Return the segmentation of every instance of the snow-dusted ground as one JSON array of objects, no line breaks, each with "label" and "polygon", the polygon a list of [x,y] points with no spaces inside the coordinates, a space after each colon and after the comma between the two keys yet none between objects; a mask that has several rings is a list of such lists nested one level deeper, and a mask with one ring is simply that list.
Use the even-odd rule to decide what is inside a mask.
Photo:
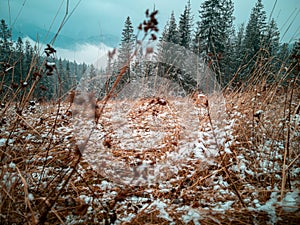
[{"label": "snow-dusted ground", "polygon": [[[1,186],[9,193],[15,193],[11,189],[22,174],[28,185],[28,191],[18,193],[30,201],[25,204],[37,209],[41,200],[48,195],[39,189],[49,190],[61,189],[64,178],[57,180],[64,173],[68,174],[76,157],[71,154],[73,148],[79,145],[83,158],[69,184],[56,203],[52,212],[67,224],[89,223],[138,224],[141,220],[172,224],[202,224],[206,221],[222,224],[230,214],[247,215],[248,223],[261,224],[262,220],[269,224],[276,224],[282,220],[286,221],[286,215],[299,215],[300,196],[299,189],[299,159],[289,165],[291,188],[285,189],[282,201],[281,198],[282,165],[285,146],[283,140],[268,140],[268,134],[264,127],[256,127],[256,131],[266,138],[259,139],[259,145],[252,143],[242,143],[239,132],[244,131],[238,127],[246,117],[237,106],[228,113],[223,105],[218,107],[211,106],[210,110],[201,102],[197,105],[190,99],[171,99],[158,97],[141,99],[134,101],[109,101],[96,127],[93,118],[93,112],[86,105],[73,107],[73,117],[69,114],[65,105],[57,112],[57,107],[40,105],[20,115],[19,126],[11,133],[14,117],[6,117],[1,127],[0,147],[10,154],[22,152],[23,160],[11,160],[4,157],[1,169],[2,179]],[[292,120],[296,131],[292,133],[294,140],[298,140],[300,119],[299,115],[295,114]],[[294,153],[299,155],[299,149],[294,148]],[[15,115],[12,108],[9,115]],[[297,147],[298,142],[290,144]],[[88,139],[87,145],[81,145]],[[57,186],[51,187],[52,182]]]}]

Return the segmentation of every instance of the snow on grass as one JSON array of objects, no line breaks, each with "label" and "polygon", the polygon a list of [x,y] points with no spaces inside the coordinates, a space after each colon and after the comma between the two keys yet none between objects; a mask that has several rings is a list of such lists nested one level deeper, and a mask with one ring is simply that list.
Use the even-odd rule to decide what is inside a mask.
[{"label": "snow on grass", "polygon": [[183,222],[186,224],[188,224],[192,221],[195,225],[200,225],[199,221],[201,218],[201,216],[198,210],[192,208],[188,206],[184,206],[179,208],[176,210],[180,212],[184,212],[184,213],[181,217]]},{"label": "snow on grass", "polygon": [[299,210],[300,200],[300,194],[299,190],[296,190],[292,192],[287,192],[284,197],[283,199],[280,203],[284,211],[289,212],[297,212],[295,211]]},{"label": "snow on grass", "polygon": [[[169,215],[169,214],[166,210],[166,209],[168,206],[167,204],[160,200],[155,200],[150,204],[149,208],[152,209],[150,208],[154,208],[160,211],[159,212],[158,218],[159,217],[165,219],[168,221],[172,222],[173,220]],[[173,224],[175,223],[170,223]]]},{"label": "snow on grass", "polygon": [[13,139],[9,139],[7,143],[7,138],[1,138],[0,141],[0,147],[7,145],[5,144],[8,143],[8,145],[9,145],[13,144],[15,140]]},{"label": "snow on grass", "polygon": [[[152,100],[145,100],[128,105],[135,107],[114,110],[119,107],[115,102],[109,103],[101,121],[96,129],[93,120],[75,120],[79,118],[60,119],[54,133],[49,133],[55,119],[55,114],[45,113],[43,117],[48,118],[43,125],[34,126],[37,122],[34,114],[28,114],[28,122],[39,131],[39,135],[24,128],[17,129],[10,145],[19,151],[26,149],[34,149],[40,137],[45,141],[46,145],[41,146],[38,151],[28,157],[24,153],[24,163],[34,168],[26,178],[29,186],[35,186],[40,180],[40,188],[45,189],[62,174],[67,174],[71,166],[67,163],[70,157],[67,153],[74,147],[74,143],[83,143],[91,130],[95,127],[88,143],[88,148],[84,149],[82,162],[77,168],[76,173],[66,190],[66,196],[61,196],[57,205],[59,210],[65,207],[64,202],[72,196],[76,203],[72,210],[69,207],[68,224],[84,223],[90,217],[98,215],[93,221],[100,223],[114,219],[104,217],[113,212],[117,212],[116,224],[129,223],[144,213],[148,215],[158,212],[155,217],[176,225],[178,217],[182,223],[200,224],[208,212],[223,214],[242,208],[229,176],[233,180],[247,209],[254,213],[261,212],[268,214],[268,221],[273,225],[282,218],[276,212],[279,206],[286,212],[292,213],[299,211],[300,199],[296,179],[300,170],[294,165],[290,169],[294,190],[287,191],[280,203],[278,185],[281,180],[281,165],[284,143],[280,140],[273,140],[267,137],[262,128],[259,132],[263,137],[254,149],[255,139],[247,140],[246,145],[234,131],[244,117],[243,113],[234,111],[219,123],[214,120],[212,126],[207,118],[207,111],[202,108],[193,107],[183,113],[175,112],[178,105],[184,106],[182,102],[174,102],[164,99],[163,104],[167,104],[168,108],[158,104],[153,106],[155,110],[143,115],[139,114],[139,110],[146,110]],[[0,168],[1,173],[6,170],[2,182],[7,190],[20,178],[15,172],[17,161],[12,161]],[[40,200],[39,193],[30,191],[27,198],[32,202]],[[5,146],[9,133],[3,132],[0,142],[1,147]],[[87,211],[81,216],[78,210],[82,206],[88,205]],[[18,141],[18,136],[22,137],[22,146]],[[225,165],[228,169],[228,175],[224,169]],[[300,121],[296,114],[295,121]],[[50,139],[53,144],[49,148]],[[58,183],[57,190],[62,186]],[[123,183],[117,180],[123,178]],[[262,112],[266,116],[267,110]],[[135,166],[128,167],[129,163]]]}]

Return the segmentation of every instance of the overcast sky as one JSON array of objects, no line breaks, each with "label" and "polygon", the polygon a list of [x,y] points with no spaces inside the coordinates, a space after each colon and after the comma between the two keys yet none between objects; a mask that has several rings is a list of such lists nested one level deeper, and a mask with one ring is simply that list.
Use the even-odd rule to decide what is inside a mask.
[{"label": "overcast sky", "polygon": [[[144,13],[147,8],[151,9],[155,6],[159,11],[158,19],[160,24],[159,28],[162,30],[173,9],[177,19],[182,12],[188,0],[80,0],[70,0],[69,11],[69,15],[79,1],[79,4],[72,15],[63,28],[62,34],[75,37],[85,37],[104,34],[112,34],[120,37],[126,16],[130,16],[135,28],[144,18]],[[54,21],[51,31],[56,31],[65,14],[67,0],[0,0],[0,17],[5,19],[8,24],[13,24],[14,27],[19,27],[20,24],[25,22],[34,24],[44,28],[49,29],[53,21]],[[294,18],[295,19],[283,39],[286,43],[300,37],[300,0],[277,0],[273,16],[276,20],[282,36]],[[234,0],[235,6],[234,16],[236,17],[235,24],[237,25],[248,21],[251,11],[257,0]],[[195,21],[199,19],[198,11],[203,0],[191,0]],[[268,16],[269,16],[276,0],[262,0]]]}]

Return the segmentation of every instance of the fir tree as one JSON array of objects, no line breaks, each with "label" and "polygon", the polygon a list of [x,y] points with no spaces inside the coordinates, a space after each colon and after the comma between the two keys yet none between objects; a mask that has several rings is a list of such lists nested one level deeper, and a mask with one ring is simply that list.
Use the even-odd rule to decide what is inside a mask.
[{"label": "fir tree", "polygon": [[282,62],[283,66],[285,66],[286,67],[289,62],[289,56],[291,52],[290,51],[289,44],[287,43],[284,43],[280,44],[277,56],[280,62]]},{"label": "fir tree", "polygon": [[97,78],[97,74],[95,66],[92,64],[91,64],[89,69],[88,82],[88,92],[92,92],[96,93],[95,92],[97,88],[96,80]]},{"label": "fir tree", "polygon": [[25,53],[24,66],[26,70],[26,75],[30,70],[30,66],[31,68],[33,58],[34,52],[33,48],[28,40],[26,40],[25,43]]},{"label": "fir tree", "polygon": [[206,57],[209,53],[218,52],[221,48],[222,43],[220,35],[221,31],[223,30],[221,22],[221,12],[219,8],[219,0],[207,0],[202,3],[199,12],[200,21],[197,24],[196,32],[194,40],[194,48],[195,52],[204,57]]},{"label": "fir tree", "polygon": [[72,88],[74,88],[75,87],[77,83],[76,78],[78,75],[78,65],[76,61],[73,62],[73,68],[74,66],[73,70],[72,83]]},{"label": "fir tree", "polygon": [[125,72],[120,83],[121,86],[123,84],[130,81],[130,59],[133,53],[134,49],[135,37],[133,28],[132,23],[129,16],[128,18],[127,16],[122,33],[121,42],[117,61],[118,61],[117,75],[126,65],[126,72]]},{"label": "fir tree", "polygon": [[5,20],[2,19],[0,23],[0,61],[2,62],[6,62],[8,63],[9,56],[11,51],[12,43],[10,39],[11,39],[12,35],[11,36],[11,31],[8,27],[5,21]]},{"label": "fir tree", "polygon": [[[242,68],[243,69],[242,65],[243,65],[245,59],[244,54],[244,42],[243,42],[245,34],[245,25],[243,22],[238,28],[237,32],[234,37],[233,51],[232,56],[233,54],[233,60],[231,66],[232,66],[232,70],[233,76],[234,76],[238,75],[236,74],[237,72],[241,73]],[[239,77],[237,77],[237,79],[232,82],[235,84],[236,84],[239,79]]]},{"label": "fir tree", "polygon": [[290,58],[291,62],[291,66],[290,67],[292,71],[291,77],[295,79],[297,78],[298,85],[300,82],[299,83],[300,69],[300,37],[295,43],[292,50]]},{"label": "fir tree", "polygon": [[165,27],[163,31],[162,35],[159,40],[157,53],[156,57],[157,63],[158,61],[157,68],[157,74],[160,76],[169,76],[172,71],[174,70],[174,66],[173,66],[176,60],[178,60],[178,55],[175,49],[179,48],[175,45],[178,45],[180,41],[180,36],[177,27],[176,18],[175,20],[174,12],[172,12],[170,18]]},{"label": "fir tree", "polygon": [[224,85],[226,85],[232,78],[234,74],[234,63],[235,59],[234,54],[234,38],[233,40],[234,33],[233,22],[234,18],[233,16],[234,6],[232,1],[230,0],[224,0],[222,1],[221,2],[221,7],[220,7],[222,11],[221,16],[221,22],[224,24],[220,27],[223,27],[223,31],[222,31],[224,43],[224,47],[223,51],[220,51],[219,58],[218,57],[219,63],[220,71],[222,75],[222,79],[221,80]]},{"label": "fir tree", "polygon": [[137,50],[136,57],[133,64],[131,73],[135,75],[132,76],[132,79],[135,79],[143,76],[145,64],[145,59],[143,53],[143,48],[141,47]]},{"label": "fir tree", "polygon": [[157,60],[161,62],[164,62],[169,64],[173,64],[175,59],[171,59],[171,57],[169,53],[171,50],[170,48],[174,45],[179,44],[180,40],[180,35],[177,29],[176,18],[175,20],[174,12],[172,12],[169,20],[164,28],[162,35],[159,40],[158,47]]},{"label": "fir tree", "polygon": [[63,83],[64,81],[63,90],[63,94],[67,93],[71,88],[72,84],[71,75],[70,66],[70,62],[68,61],[66,61],[66,66],[64,79]]},{"label": "fir tree", "polygon": [[186,6],[185,7],[184,11],[180,16],[178,31],[180,39],[179,44],[184,47],[188,49],[190,49],[191,43],[191,38],[193,22],[193,18],[191,10],[191,5],[190,0],[189,0]]},{"label": "fir tree", "polygon": [[279,39],[280,41],[280,33],[276,23],[273,17],[268,25],[266,34],[264,39],[264,44],[267,51],[270,56],[275,56],[278,52],[280,44]]},{"label": "fir tree", "polygon": [[92,80],[96,78],[97,74],[95,66],[92,64],[91,63],[89,74],[89,79]]},{"label": "fir tree", "polygon": [[249,60],[253,58],[258,52],[263,45],[264,36],[266,29],[266,12],[264,11],[264,7],[262,3],[262,0],[257,0],[257,2],[251,12],[249,21],[246,27],[245,38],[244,40],[245,54],[247,54],[247,59]]},{"label": "fir tree", "polygon": [[230,37],[233,31],[232,25],[233,21],[233,4],[231,0],[206,0],[201,6],[199,12],[200,21],[197,24],[194,40],[193,47],[193,51],[207,62],[209,67],[217,74],[219,78],[219,82],[222,83],[221,76],[221,66],[220,62],[223,57],[223,53],[228,54],[231,52],[225,52],[227,48],[231,46],[231,42]]},{"label": "fir tree", "polygon": [[180,35],[177,28],[177,25],[175,17],[173,10],[170,17],[170,18],[167,23],[165,27],[164,28],[162,35],[159,41],[161,42],[159,43],[165,42],[169,43],[178,44],[180,43]]}]

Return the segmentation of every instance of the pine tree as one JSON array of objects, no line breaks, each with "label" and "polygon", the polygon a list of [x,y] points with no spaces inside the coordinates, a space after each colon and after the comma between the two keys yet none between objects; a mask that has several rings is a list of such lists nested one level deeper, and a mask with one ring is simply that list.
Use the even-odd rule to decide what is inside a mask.
[{"label": "pine tree", "polygon": [[249,60],[253,58],[258,52],[263,45],[264,37],[266,29],[266,12],[264,11],[264,7],[262,3],[262,0],[257,0],[257,2],[251,12],[249,21],[246,27],[245,38],[244,40],[245,54],[247,54],[247,59]]},{"label": "pine tree", "polygon": [[220,21],[221,19],[221,12],[219,8],[219,0],[207,0],[201,4],[199,12],[200,21],[197,23],[197,27],[194,42],[194,48],[195,52],[204,57],[208,55],[208,53],[219,52],[221,43],[219,32],[220,33],[222,29]]},{"label": "pine tree", "polygon": [[83,62],[81,65],[81,76],[79,77],[82,77],[87,71],[88,66],[86,65],[87,64]]},{"label": "pine tree", "polygon": [[74,68],[73,69],[72,84],[72,88],[74,88],[76,86],[77,82],[76,77],[77,79],[78,73],[78,65],[76,61],[74,61],[73,64]]},{"label": "pine tree", "polygon": [[67,93],[71,88],[72,84],[71,75],[70,66],[70,62],[68,61],[66,61],[65,78],[64,76],[63,94]]},{"label": "pine tree", "polygon": [[292,71],[291,77],[295,79],[297,78],[298,84],[300,83],[299,81],[300,71],[300,37],[295,43],[292,50],[290,58],[291,62],[291,66],[289,67],[293,70]]},{"label": "pine tree", "polygon": [[134,79],[139,78],[144,76],[146,74],[142,74],[144,73],[145,62],[145,58],[143,54],[143,49],[144,48],[140,47],[137,52],[136,55],[134,62],[134,64],[132,66],[132,72],[131,70],[132,75],[132,79]]},{"label": "pine tree", "polygon": [[180,40],[180,35],[178,31],[176,21],[173,10],[170,17],[170,18],[164,28],[162,35],[159,40],[156,57],[157,65],[157,75],[162,76],[170,76],[171,72],[172,74],[174,69],[174,64],[178,58],[178,54],[176,51],[178,47],[176,46],[179,44]]},{"label": "pine tree", "polygon": [[88,92],[93,92],[94,94],[97,88],[97,82],[96,77],[97,79],[97,74],[95,66],[92,64],[91,64],[89,69],[88,82]]},{"label": "pine tree", "polygon": [[180,35],[177,29],[176,18],[175,20],[174,12],[172,12],[169,20],[164,28],[162,35],[159,40],[157,54],[157,61],[162,62],[164,62],[170,64],[170,65],[174,63],[174,62],[170,54],[170,52],[173,50],[169,49],[174,45],[179,44],[180,40]]},{"label": "pine tree", "polygon": [[224,42],[224,50],[220,52],[219,59],[218,57],[219,63],[220,71],[222,75],[222,79],[221,80],[224,86],[225,85],[232,79],[232,78],[235,72],[234,67],[234,61],[236,60],[234,56],[234,37],[233,39],[234,33],[233,22],[234,18],[233,16],[234,6],[232,1],[230,0],[224,0],[222,1],[221,2],[221,8],[222,12],[221,17],[221,22],[223,22],[223,31],[222,31]]},{"label": "pine tree", "polygon": [[[239,26],[237,32],[234,36],[233,50],[232,55],[233,60],[231,65],[233,74],[235,76],[238,71],[240,74],[243,67],[242,66],[243,64],[245,59],[244,54],[244,45],[243,47],[244,42],[243,42],[245,34],[245,24],[243,23],[240,25]],[[235,81],[233,81],[233,84],[236,84],[240,78],[241,77],[236,77]]]},{"label": "pine tree", "polygon": [[267,27],[267,31],[265,37],[264,44],[266,49],[271,57],[276,55],[278,52],[280,44],[279,39],[280,41],[280,32],[274,19],[273,17]]},{"label": "pine tree", "polygon": [[219,82],[222,83],[221,78],[221,66],[220,62],[224,54],[226,49],[232,44],[230,38],[232,34],[233,30],[232,26],[233,20],[233,2],[230,0],[205,0],[201,5],[199,12],[200,21],[197,24],[195,35],[193,42],[193,51],[207,62],[209,67],[216,73],[219,78]]},{"label": "pine tree", "polygon": [[191,45],[191,39],[193,22],[193,18],[191,10],[191,5],[190,0],[189,0],[186,6],[185,7],[184,11],[180,16],[179,24],[178,28],[178,32],[180,37],[179,45],[180,45],[188,49],[190,49]]},{"label": "pine tree", "polygon": [[5,21],[5,20],[2,19],[0,23],[0,60],[1,62],[5,62],[9,63],[8,60],[10,55],[12,44],[11,40],[10,40],[12,36],[11,34],[11,30],[8,27]]},{"label": "pine tree", "polygon": [[170,17],[170,18],[165,26],[161,37],[160,38],[160,43],[165,42],[169,43],[178,44],[180,43],[180,35],[177,28],[177,25],[175,17],[173,10]]},{"label": "pine tree", "polygon": [[123,76],[122,79],[119,84],[123,87],[123,84],[129,82],[131,78],[130,77],[130,60],[134,50],[135,37],[133,28],[132,23],[129,16],[128,16],[125,22],[124,27],[122,31],[122,34],[120,47],[117,61],[118,63],[117,74],[115,75],[119,74],[122,69],[126,66],[126,71]]},{"label": "pine tree", "polygon": [[286,67],[289,62],[289,56],[291,52],[290,51],[289,44],[287,43],[284,43],[280,44],[277,56],[280,62],[282,62],[283,66],[285,66]]}]

